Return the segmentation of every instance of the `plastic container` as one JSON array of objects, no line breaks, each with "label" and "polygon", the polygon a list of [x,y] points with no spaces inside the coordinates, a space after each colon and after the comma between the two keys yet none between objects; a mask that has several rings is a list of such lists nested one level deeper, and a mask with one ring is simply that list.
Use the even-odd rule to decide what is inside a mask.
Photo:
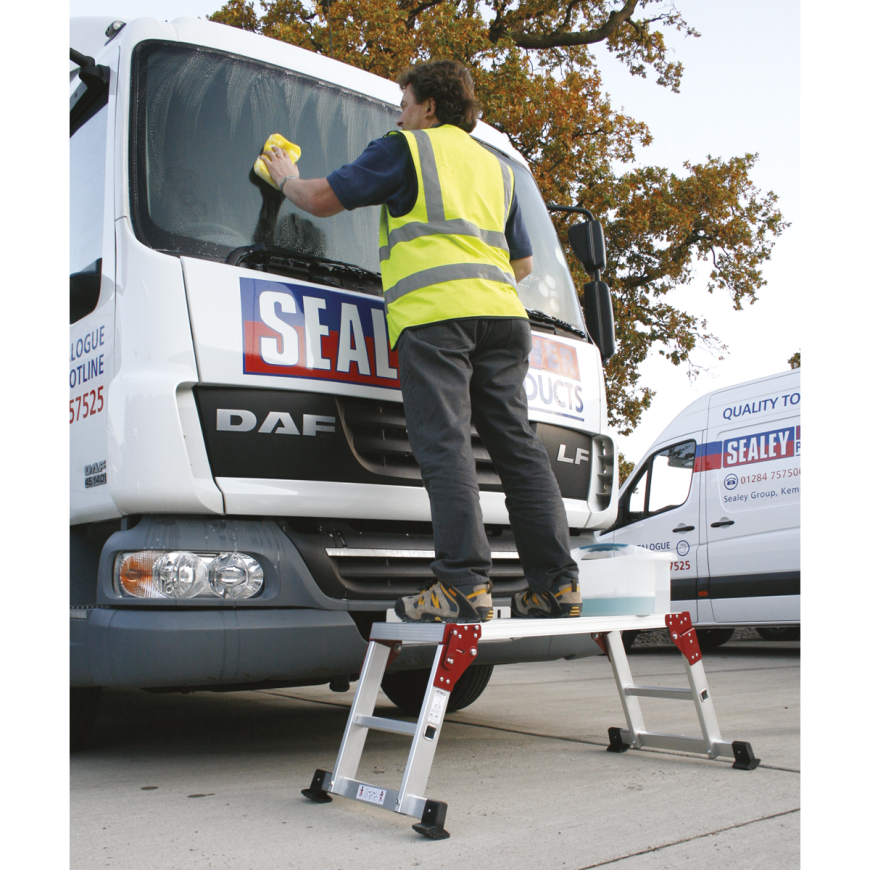
[{"label": "plastic container", "polygon": [[670,556],[633,545],[604,543],[575,549],[570,552],[578,565],[580,590],[583,602],[582,616],[634,615],[639,616],[670,612]]}]

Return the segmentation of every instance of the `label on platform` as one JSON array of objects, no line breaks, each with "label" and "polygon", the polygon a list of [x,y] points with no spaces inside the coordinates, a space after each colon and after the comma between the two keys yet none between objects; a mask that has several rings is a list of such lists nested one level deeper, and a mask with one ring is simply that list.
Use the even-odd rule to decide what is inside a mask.
[{"label": "label on platform", "polygon": [[373,787],[364,784],[360,784],[356,796],[358,800],[369,802],[383,806],[386,794],[386,790]]},{"label": "label on platform", "polygon": [[434,695],[427,722],[434,725],[440,724],[446,711],[447,703],[450,692],[435,688]]}]

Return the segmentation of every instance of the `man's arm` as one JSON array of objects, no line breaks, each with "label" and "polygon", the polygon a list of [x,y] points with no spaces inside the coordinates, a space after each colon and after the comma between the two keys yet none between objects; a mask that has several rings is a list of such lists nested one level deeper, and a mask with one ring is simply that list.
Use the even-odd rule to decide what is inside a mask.
[{"label": "man's arm", "polygon": [[282,149],[274,147],[272,155],[265,153],[261,155],[275,183],[279,184],[286,178],[281,191],[296,206],[317,217],[329,217],[345,210],[325,178],[301,180],[298,169]]},{"label": "man's arm", "polygon": [[514,273],[517,284],[531,273],[533,269],[533,257],[531,256],[509,261]]}]

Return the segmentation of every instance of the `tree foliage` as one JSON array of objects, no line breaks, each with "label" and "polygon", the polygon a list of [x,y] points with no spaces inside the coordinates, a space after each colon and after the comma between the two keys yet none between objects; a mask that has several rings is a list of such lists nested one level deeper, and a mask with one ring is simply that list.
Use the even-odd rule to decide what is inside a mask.
[{"label": "tree foliage", "polygon": [[[633,430],[655,393],[640,383],[639,365],[654,351],[696,373],[692,352],[703,346],[721,355],[727,350],[702,319],[668,304],[667,293],[691,281],[700,262],[709,270],[708,291],[728,293],[736,310],[753,303],[765,282],[761,270],[785,224],[774,193],[761,191],[750,181],[757,154],[709,158],[701,164],[686,163],[682,174],[638,163],[639,150],[653,140],[648,127],[612,106],[589,46],[601,44],[638,76],[655,75],[657,84],[678,91],[684,67],[671,57],[665,38],[699,36],[669,0],[262,0],[259,17],[250,0],[229,0],[211,19],[297,45],[392,79],[413,62],[453,57],[471,68],[486,122],[504,133],[526,159],[546,201],[584,206],[603,220],[608,247],[608,269],[604,276],[612,288],[619,351],[606,369],[610,419],[623,435]],[[568,217],[556,214],[555,222],[565,244]],[[578,287],[587,280],[579,265],[570,260]]]},{"label": "tree foliage", "polygon": [[801,364],[801,354],[799,350],[789,358],[788,363],[791,369],[796,369],[800,368]]}]

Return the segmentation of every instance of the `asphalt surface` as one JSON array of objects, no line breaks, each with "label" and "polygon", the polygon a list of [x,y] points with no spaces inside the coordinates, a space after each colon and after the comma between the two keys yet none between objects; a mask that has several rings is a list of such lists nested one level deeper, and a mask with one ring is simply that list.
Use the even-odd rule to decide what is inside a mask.
[{"label": "asphalt surface", "polygon": [[[329,804],[313,804],[301,795],[317,767],[332,770],[353,693],[335,694],[325,687],[228,693],[152,694],[136,690],[105,692],[90,746],[70,756],[71,868],[226,868],[230,870],[319,867],[334,870],[381,868],[536,868],[558,870],[676,868],[793,870],[800,862],[800,642],[768,643],[747,629],[703,660],[723,739],[749,741],[762,764],[752,772],[733,770],[730,761],[652,750],[606,753],[608,726],[626,724],[606,657],[497,667],[484,696],[464,711],[448,715],[425,794],[449,804],[446,823],[451,839],[431,841],[412,831],[414,819],[338,796]],[[634,681],[646,685],[687,686],[682,657],[664,637],[642,636],[628,657]],[[371,732],[357,777],[395,788],[400,784],[409,744],[405,737]],[[692,704],[640,699],[648,730],[700,735]],[[396,710],[383,695],[375,715],[396,716]]]}]

